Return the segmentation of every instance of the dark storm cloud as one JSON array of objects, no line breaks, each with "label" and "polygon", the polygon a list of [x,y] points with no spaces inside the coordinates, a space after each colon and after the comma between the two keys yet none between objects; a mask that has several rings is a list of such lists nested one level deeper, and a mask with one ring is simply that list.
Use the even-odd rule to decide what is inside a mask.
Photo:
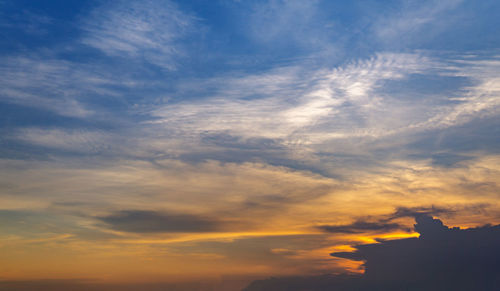
[{"label": "dark storm cloud", "polygon": [[[435,219],[430,215],[419,213],[416,217],[415,231],[420,232],[420,237],[387,241],[374,244],[368,244],[355,246],[356,252],[339,252],[330,254],[335,257],[361,261],[365,261],[365,273],[361,276],[335,276],[283,278],[255,281],[247,287],[244,291],[289,290],[287,291],[309,290],[313,291],[328,290],[497,290],[500,285],[500,225],[494,226],[486,226],[468,229],[450,228],[444,225],[441,220]],[[403,212],[399,215],[409,215],[416,212]]]},{"label": "dark storm cloud", "polygon": [[140,233],[171,232],[207,232],[216,230],[220,228],[221,223],[215,220],[206,217],[188,214],[182,214],[140,210],[123,210],[107,216],[96,217],[101,221],[109,225],[110,228],[121,231]]}]

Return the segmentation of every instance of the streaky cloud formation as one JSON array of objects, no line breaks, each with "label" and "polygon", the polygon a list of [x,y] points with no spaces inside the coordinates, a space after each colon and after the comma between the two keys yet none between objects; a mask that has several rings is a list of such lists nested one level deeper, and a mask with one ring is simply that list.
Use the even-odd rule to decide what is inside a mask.
[{"label": "streaky cloud formation", "polygon": [[333,233],[358,233],[368,231],[383,231],[385,232],[403,228],[402,226],[396,223],[369,222],[365,221],[356,221],[351,224],[334,226],[330,225],[324,225],[317,227],[322,230]]},{"label": "streaky cloud formation", "polygon": [[85,44],[100,50],[107,55],[129,59],[132,57],[170,70],[176,67],[175,59],[184,53],[178,49],[178,41],[186,32],[196,19],[180,11],[175,3],[167,0],[163,1],[147,1],[137,3],[126,1],[120,1],[104,4],[92,11],[89,18],[84,21],[83,28],[85,33],[81,41]]},{"label": "streaky cloud formation", "polygon": [[178,214],[141,210],[123,210],[107,216],[98,217],[98,219],[110,225],[111,228],[120,231],[141,233],[158,232],[202,232],[215,231],[220,227],[220,223],[208,218],[186,214]]},{"label": "streaky cloud formation", "polygon": [[[359,136],[376,134],[377,130],[369,128],[364,130],[364,124],[371,123],[351,119],[352,115],[360,115],[362,119],[370,117],[363,112],[378,107],[383,100],[370,95],[382,80],[399,79],[410,73],[418,73],[430,65],[426,58],[413,54],[379,54],[372,58],[348,64],[342,67],[331,70],[322,70],[306,75],[297,68],[282,68],[260,75],[224,80],[223,90],[211,99],[195,104],[180,104],[167,105],[151,112],[152,116],[160,118],[153,123],[162,123],[169,127],[173,127],[190,131],[194,130],[202,132],[227,132],[243,134],[247,137],[283,138],[288,143],[310,141],[316,143],[333,138]],[[359,128],[357,133],[347,133],[332,124],[333,120]],[[259,98],[244,98],[257,95]],[[329,127],[330,133],[324,132]]]}]

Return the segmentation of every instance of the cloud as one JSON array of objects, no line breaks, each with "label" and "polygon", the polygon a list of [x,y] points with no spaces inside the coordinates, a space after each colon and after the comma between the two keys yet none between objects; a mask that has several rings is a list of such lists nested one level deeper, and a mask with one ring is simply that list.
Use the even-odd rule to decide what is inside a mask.
[{"label": "cloud", "polygon": [[[364,127],[373,123],[367,120],[369,112],[380,108],[382,100],[370,94],[380,85],[380,81],[384,80],[404,78],[406,74],[420,72],[430,64],[425,58],[411,54],[378,54],[369,59],[349,63],[344,66],[329,70],[307,71],[298,67],[280,68],[258,75],[252,75],[235,78],[226,78],[217,86],[221,89],[212,98],[199,101],[167,104],[151,110],[151,116],[156,119],[152,122],[171,128],[177,128],[179,133],[188,135],[209,132],[228,132],[235,136],[283,139],[283,143],[290,144],[318,143],[329,139],[376,135],[381,129]],[[345,130],[352,125],[356,130]],[[260,98],[249,98],[256,95]],[[360,121],[352,117],[360,117]]]},{"label": "cloud", "polygon": [[[338,186],[336,181],[307,171],[299,171],[283,167],[272,166],[259,163],[222,163],[214,161],[205,161],[192,164],[175,160],[158,160],[153,163],[139,160],[124,160],[120,159],[113,161],[97,157],[88,159],[82,162],[79,158],[43,161],[0,160],[1,167],[0,183],[3,187],[5,200],[2,206],[8,208],[8,200],[17,205],[29,205],[41,203],[42,207],[53,202],[83,202],[94,201],[95,205],[87,205],[90,214],[113,205],[119,209],[152,209],[160,204],[187,210],[188,213],[200,213],[225,212],[230,218],[237,212],[239,217],[250,221],[280,214],[277,210],[316,199],[327,194]],[[274,205],[274,210],[258,217],[251,215],[252,209],[243,209],[248,201],[253,201],[263,205]],[[29,185],[24,182],[30,180]],[[103,206],[96,209],[97,205]]]},{"label": "cloud", "polygon": [[96,218],[109,225],[112,229],[120,231],[139,233],[147,233],[192,232],[205,232],[214,231],[220,229],[221,223],[213,219],[201,216],[186,214],[182,214],[142,210],[124,210],[105,216],[98,217]]},{"label": "cloud", "polygon": [[407,217],[416,218],[422,216],[436,215],[451,214],[457,212],[448,208],[444,208],[433,206],[430,207],[398,207],[395,212],[390,215],[388,219],[391,220],[399,218]]},{"label": "cloud", "polygon": [[131,79],[129,74],[121,69],[101,63],[91,61],[83,63],[76,60],[66,60],[57,56],[55,51],[49,53],[45,52],[38,54],[6,56],[1,57],[2,66],[0,66],[0,101],[52,112],[61,116],[90,120],[90,117],[97,118],[102,111],[107,111],[106,118],[109,122],[111,110],[95,102],[97,98],[115,102],[123,100],[122,90],[140,86],[141,81]]},{"label": "cloud", "polygon": [[364,276],[367,281],[388,286],[394,288],[408,286],[427,290],[450,289],[471,289],[493,290],[498,281],[497,275],[500,271],[500,251],[498,247],[500,240],[500,225],[494,226],[486,226],[468,229],[448,228],[439,220],[427,215],[416,216],[415,230],[420,233],[420,237],[408,239],[388,241],[377,244],[358,245],[354,253],[331,253],[334,256],[366,261],[365,266],[366,270]]},{"label": "cloud", "polygon": [[[459,19],[456,14],[457,9],[464,0],[460,0],[438,1],[432,0],[430,1],[409,1],[399,5],[398,9],[389,10],[384,13],[383,17],[380,16],[376,17],[370,28],[377,40],[382,43],[391,47],[405,45],[419,41],[424,42],[428,39],[436,36],[445,31]],[[426,28],[433,28],[426,30],[422,33]]]},{"label": "cloud", "polygon": [[395,223],[371,222],[365,221],[361,221],[357,221],[346,225],[322,225],[318,227],[321,230],[332,233],[357,233],[370,231],[385,232],[393,231],[394,230],[404,228],[402,225]]},{"label": "cloud", "polygon": [[[484,21],[499,5],[454,1],[413,1],[383,5],[370,1],[353,4],[348,1],[264,1],[252,2],[217,1],[201,5],[180,1],[118,1],[61,6],[12,1],[0,26],[7,29],[0,61],[0,113],[0,185],[4,227],[1,257],[9,276],[56,274],[75,276],[93,274],[115,280],[125,279],[165,279],[166,274],[267,273],[277,269],[284,274],[339,270],[343,265],[327,254],[352,242],[359,243],[398,235],[407,236],[411,219],[432,215],[449,219],[453,225],[472,226],[498,219],[500,115],[499,58],[486,50],[471,55],[463,50],[498,46],[495,21]],[[26,264],[35,258],[50,265]],[[473,8],[466,18],[461,18],[468,7]],[[440,51],[445,46],[459,51]],[[465,42],[478,44],[460,48]]]},{"label": "cloud", "polygon": [[50,129],[28,128],[24,128],[18,132],[15,138],[34,145],[62,150],[70,152],[85,153],[98,153],[108,150],[112,144],[109,134],[105,134],[104,132],[83,130],[72,130]]},{"label": "cloud", "polygon": [[140,2],[117,1],[103,5],[95,9],[85,20],[82,28],[85,33],[82,40],[83,43],[98,49],[110,56],[121,57],[143,60],[170,70],[176,68],[175,58],[182,54],[177,45],[177,40],[184,35],[195,19],[180,11],[175,4],[169,1],[155,1],[149,0]]},{"label": "cloud", "polygon": [[35,38],[40,37],[46,36],[49,32],[49,27],[53,22],[52,18],[39,12],[35,13],[29,11],[25,9],[21,10],[14,8],[13,5],[2,1],[0,4],[0,15],[2,20],[0,22],[0,26],[5,33],[10,30],[18,32],[20,31]]},{"label": "cloud", "polygon": [[496,115],[500,112],[500,77],[497,76],[500,69],[500,58],[496,56],[486,60],[456,60],[457,69],[455,75],[469,78],[476,84],[469,87],[467,92],[456,100],[461,101],[457,106],[452,108],[442,116],[438,116],[427,121],[438,124],[435,126],[445,126],[461,124],[468,122],[475,118],[480,117],[484,118],[489,116]]},{"label": "cloud", "polygon": [[[354,61],[332,69],[313,69],[299,66],[279,68],[253,75],[215,79],[202,83],[197,82],[197,88],[209,87],[217,89],[206,98],[181,102],[173,101],[150,109],[151,120],[147,122],[159,130],[176,129],[169,132],[170,137],[176,139],[187,139],[199,145],[206,136],[228,135],[240,140],[241,148],[246,140],[265,139],[272,140],[282,148],[282,152],[331,152],[352,143],[350,155],[358,149],[368,154],[377,146],[372,141],[387,138],[394,142],[394,137],[402,137],[401,142],[422,132],[440,131],[469,122],[475,119],[495,115],[499,110],[496,74],[499,70],[494,57],[487,61],[440,60],[417,54],[380,53],[370,58]],[[408,80],[413,87],[426,85],[425,78],[448,78],[453,90],[432,93],[432,98],[425,92],[426,102],[422,102],[420,95],[410,98],[414,92],[391,93],[391,88],[399,86],[397,80]],[[426,76],[422,80],[415,76]]]},{"label": "cloud", "polygon": [[411,229],[402,224],[394,222],[394,220],[407,217],[416,218],[429,215],[445,214],[449,215],[454,213],[456,211],[447,208],[438,207],[434,206],[428,207],[397,207],[393,213],[377,217],[375,219],[370,217],[359,219],[350,224],[334,225],[321,225],[316,227],[323,231],[331,233],[342,233],[351,234],[372,232],[381,233],[389,233],[396,230],[401,230],[407,232],[411,232]]},{"label": "cloud", "polygon": [[470,229],[450,228],[444,225],[442,221],[425,214],[416,217],[415,230],[420,233],[420,238],[413,238],[384,241],[374,244],[357,245],[354,252],[335,252],[330,255],[334,257],[365,261],[365,272],[362,276],[350,275],[331,275],[307,277],[290,277],[278,278],[256,281],[248,286],[244,291],[291,290],[302,290],[306,287],[310,290],[316,291],[325,290],[474,290],[496,290],[499,282],[498,275],[500,271],[500,250],[498,246],[500,242],[500,225],[494,226],[484,226]]},{"label": "cloud", "polygon": [[[77,99],[81,93],[78,89],[79,84],[85,83],[90,80],[90,75],[78,70],[73,70],[71,63],[64,61],[55,59],[49,60],[43,60],[36,57],[3,57],[0,69],[0,85],[1,100],[5,102],[13,103],[52,111],[64,116],[85,117],[93,112],[86,107]],[[75,76],[81,83],[73,83]]]},{"label": "cloud", "polygon": [[[499,69],[497,58],[482,59],[477,57],[441,61],[419,54],[379,53],[370,58],[353,61],[332,69],[311,68],[300,63],[293,66],[276,68],[262,73],[210,78],[202,80],[195,86],[187,81],[178,86],[183,95],[210,94],[205,98],[179,100],[142,107],[138,105],[127,112],[94,104],[95,99],[102,98],[112,102],[129,102],[148,84],[155,88],[155,81],[136,80],[126,72],[119,74],[108,66],[95,64],[81,64],[54,58],[28,57],[7,58],[5,69],[0,71],[4,77],[1,97],[4,101],[51,111],[61,115],[81,118],[90,122],[109,119],[132,120],[149,115],[143,123],[131,125],[114,134],[89,130],[65,130],[61,128],[41,129],[29,128],[22,130],[15,137],[38,146],[57,148],[67,151],[76,140],[92,141],[87,151],[84,143],[74,147],[74,152],[113,155],[124,155],[149,159],[159,156],[177,157],[187,161],[198,161],[208,159],[236,162],[252,160],[265,160],[272,164],[313,170],[321,174],[334,176],[331,170],[324,170],[329,165],[335,163],[345,155],[369,165],[367,158],[376,151],[378,160],[389,158],[380,153],[380,149],[389,151],[394,159],[393,147],[406,154],[404,145],[419,138],[418,134],[433,132],[442,137],[442,131],[479,119],[495,116],[499,109],[496,73]],[[456,90],[447,91],[435,98],[438,102],[422,102],[417,98],[399,97],[407,92],[391,93],[391,87],[400,85],[397,81],[419,82],[411,77],[419,74],[431,79],[433,74],[439,77],[458,78],[453,86]],[[48,136],[66,137],[63,142],[49,141]],[[321,164],[332,154],[336,160]],[[444,155],[432,153],[436,161]]]}]

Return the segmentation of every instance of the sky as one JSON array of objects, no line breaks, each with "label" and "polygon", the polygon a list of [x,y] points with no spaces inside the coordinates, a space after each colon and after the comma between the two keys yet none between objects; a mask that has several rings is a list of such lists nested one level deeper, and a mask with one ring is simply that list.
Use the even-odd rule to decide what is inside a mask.
[{"label": "sky", "polygon": [[357,245],[374,243],[381,239],[404,239],[420,236],[413,228],[416,215],[438,216],[448,227],[468,228],[500,223],[500,112],[500,1],[397,1],[234,1],[226,0],[204,1],[59,1],[0,0],[0,266],[0,281],[79,280],[124,284],[194,282],[231,285],[274,276],[363,273],[363,262],[329,255],[336,252],[355,251]]},{"label": "sky", "polygon": [[[364,274],[327,274],[312,276],[301,276],[275,277],[253,281],[243,291],[298,291],[302,290],[319,291],[334,290],[338,291],[367,290],[383,290],[392,291],[406,290],[410,291],[427,290],[431,291],[450,290],[497,290],[500,282],[498,275],[500,271],[500,250],[498,246],[500,242],[500,225],[493,226],[487,225],[479,227],[462,229],[458,227],[449,228],[439,219],[433,218],[430,214],[413,212],[416,224],[414,226],[415,231],[419,233],[419,237],[379,240],[375,243],[362,244],[356,245],[354,251],[333,252],[332,256],[364,262]],[[398,214],[410,215],[411,211],[407,210]]]}]

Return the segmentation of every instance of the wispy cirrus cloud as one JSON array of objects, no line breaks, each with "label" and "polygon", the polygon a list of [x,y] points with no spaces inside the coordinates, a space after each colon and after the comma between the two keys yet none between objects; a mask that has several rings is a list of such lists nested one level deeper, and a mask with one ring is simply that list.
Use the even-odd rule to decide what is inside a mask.
[{"label": "wispy cirrus cloud", "polygon": [[500,57],[496,56],[485,60],[478,59],[474,60],[455,60],[458,66],[456,72],[452,75],[469,78],[474,82],[472,86],[468,87],[464,95],[455,99],[461,103],[448,110],[443,116],[438,116],[434,119],[428,121],[438,126],[448,126],[458,124],[462,124],[467,122],[474,118],[491,116],[499,113],[500,109],[500,79],[497,74],[500,72]]},{"label": "wispy cirrus cloud", "polygon": [[[498,81],[493,73],[500,70],[495,59],[477,62],[455,60],[462,64],[459,68],[452,62],[442,61],[414,54],[380,54],[372,58],[355,62],[330,70],[302,71],[297,67],[277,70],[259,75],[225,79],[224,84],[219,84],[218,91],[211,97],[198,101],[171,103],[150,110],[154,123],[170,128],[176,128],[177,134],[190,136],[211,133],[228,133],[235,136],[278,139],[282,144],[318,144],[338,139],[368,138],[369,139],[455,126],[476,118],[495,114],[498,108]],[[410,80],[419,75],[424,76],[463,78],[469,82],[456,87],[452,96],[449,92],[437,93],[434,102],[422,102],[416,97],[411,98],[385,93],[392,85],[386,81]]]},{"label": "wispy cirrus cloud", "polygon": [[28,55],[8,56],[1,57],[2,65],[0,69],[0,101],[52,112],[58,115],[83,119],[88,118],[104,108],[95,103],[95,98],[121,100],[125,97],[120,92],[125,88],[131,88],[142,84],[141,81],[131,79],[128,73],[116,75],[116,68],[93,62],[79,62],[58,57],[55,53],[42,54],[42,53]]},{"label": "wispy cirrus cloud", "polygon": [[[379,106],[382,100],[370,94],[378,87],[381,80],[400,79],[410,73],[420,73],[428,64],[425,59],[416,55],[396,54],[381,54],[367,60],[356,62],[332,70],[304,71],[294,67],[274,71],[258,76],[250,76],[239,78],[226,79],[214,97],[205,100],[167,105],[151,110],[151,115],[157,118],[153,123],[160,123],[166,126],[194,132],[219,131],[226,131],[249,137],[290,138],[296,134],[299,138],[309,138],[316,132],[324,134],[324,128],[332,123],[350,125],[362,123],[367,116],[363,113]],[[253,91],[248,92],[247,87],[258,88],[271,88],[271,90]],[[359,114],[362,121],[352,118],[346,113]],[[256,92],[260,98],[253,98]],[[339,128],[338,124],[332,128]],[[239,92],[236,96],[233,92]],[[343,134],[338,132],[332,134]]]},{"label": "wispy cirrus cloud", "polygon": [[101,131],[52,129],[30,128],[23,128],[18,131],[14,138],[32,145],[59,150],[83,154],[81,153],[92,154],[101,153],[108,150],[116,144],[112,141],[113,137],[108,133]]},{"label": "wispy cirrus cloud", "polygon": [[[52,111],[58,114],[66,116],[84,117],[92,114],[92,109],[87,108],[78,100],[82,93],[81,89],[90,83],[99,83],[99,78],[81,70],[74,70],[71,63],[63,60],[54,59],[52,60],[45,60],[34,57],[15,57],[11,58],[3,57],[3,64],[0,68],[1,81],[0,98],[5,102],[13,103]],[[80,79],[78,83],[73,83],[74,78]]]},{"label": "wispy cirrus cloud", "polygon": [[[80,153],[104,153],[145,158],[186,156],[226,160],[221,151],[229,149],[233,152],[239,152],[239,159],[226,158],[231,161],[243,161],[248,158],[262,157],[289,166],[298,160],[310,163],[309,168],[323,167],[318,162],[317,152],[363,157],[382,147],[388,148],[395,145],[382,140],[396,136],[403,136],[402,143],[408,135],[432,131],[439,131],[481,118],[495,115],[498,111],[498,82],[495,72],[499,70],[497,58],[440,60],[416,54],[396,54],[386,53],[331,69],[315,69],[305,66],[282,67],[262,73],[223,78],[219,77],[202,80],[196,88],[188,89],[188,82],[178,85],[187,94],[211,93],[203,99],[174,100],[165,104],[151,105],[131,109],[127,114],[150,115],[144,123],[121,130],[128,133],[127,139],[108,132],[92,130],[27,128],[10,137],[33,145]],[[92,75],[92,66],[71,67],[66,61],[45,61],[22,58],[19,63],[24,65],[18,70],[4,70],[5,79],[4,96],[10,102],[34,106],[39,98],[41,105],[59,114],[84,117],[90,112],[72,112],[72,107],[64,106],[60,99],[83,106],[86,94],[100,94],[120,99],[124,88],[136,89],[127,74],[117,79],[110,75]],[[400,86],[399,82],[415,82],[416,86],[422,85],[415,76],[430,78],[454,78],[458,80],[453,91],[434,92],[433,97],[424,100],[410,92],[391,92],[393,86]],[[39,73],[27,71],[27,65],[39,69]],[[77,84],[70,83],[73,77],[78,77],[81,82]],[[383,141],[377,145],[372,142],[379,139]]]},{"label": "wispy cirrus cloud", "polygon": [[195,18],[180,11],[176,4],[169,1],[147,1],[137,2],[119,1],[105,4],[95,9],[88,17],[83,20],[83,27],[84,35],[81,41],[85,44],[100,50],[107,55],[144,61],[170,70],[176,68],[175,59],[184,53],[178,47],[177,42],[190,28]]},{"label": "wispy cirrus cloud", "polygon": [[[401,42],[405,43],[425,40],[442,32],[460,18],[452,12],[465,1],[461,0],[437,1],[432,0],[430,1],[408,1],[400,4],[400,9],[388,10],[387,15],[376,17],[371,27],[378,41],[390,46],[396,46],[401,45]],[[425,31],[425,34],[422,33],[423,29],[433,27]]]},{"label": "wispy cirrus cloud", "polygon": [[[92,12],[82,18],[79,29],[83,31],[82,38],[64,48],[59,47],[42,50],[3,56],[0,71],[0,101],[49,111],[59,115],[84,119],[103,109],[113,111],[96,103],[96,98],[114,99],[117,104],[123,104],[129,96],[122,93],[124,88],[141,88],[156,81],[143,78],[131,77],[129,62],[134,62],[134,66],[144,68],[145,64],[153,64],[172,70],[175,66],[175,58],[183,54],[182,50],[177,47],[177,41],[190,27],[195,18],[182,13],[175,4],[169,1],[149,1],[139,4],[128,3],[125,1],[96,7]],[[107,55],[99,61],[64,57],[69,53],[78,53],[85,49],[82,42],[103,52]],[[122,57],[129,60],[118,65],[109,65],[113,61],[110,57]],[[31,13],[29,19],[35,18],[30,11],[25,13]]]}]

